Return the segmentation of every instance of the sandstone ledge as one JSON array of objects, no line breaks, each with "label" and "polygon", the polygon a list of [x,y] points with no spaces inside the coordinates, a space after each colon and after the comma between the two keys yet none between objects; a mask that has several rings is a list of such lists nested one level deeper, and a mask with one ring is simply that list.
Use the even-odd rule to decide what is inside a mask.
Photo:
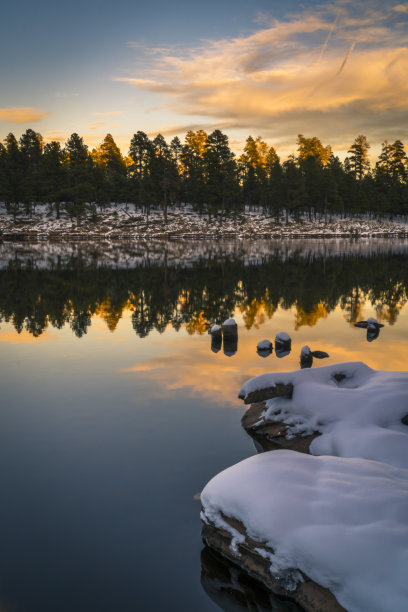
[{"label": "sandstone ledge", "polygon": [[250,575],[263,583],[275,596],[297,604],[305,612],[345,612],[344,608],[339,604],[333,594],[327,589],[319,585],[302,573],[303,582],[299,582],[294,591],[288,591],[279,579],[271,575],[268,560],[261,556],[255,549],[260,548],[273,552],[265,546],[264,542],[258,542],[249,537],[243,524],[234,518],[223,516],[224,520],[245,536],[245,542],[237,544],[237,553],[231,549],[231,535],[228,531],[216,527],[209,522],[203,524],[202,536],[206,544],[240,567]]},{"label": "sandstone ledge", "polygon": [[242,426],[251,437],[261,446],[263,451],[276,450],[283,449],[292,450],[304,453],[309,453],[310,445],[313,440],[320,434],[316,432],[313,434],[301,437],[299,436],[290,439],[286,439],[286,434],[288,427],[285,423],[263,420],[261,416],[266,407],[264,401],[253,403],[247,410],[241,420]]}]

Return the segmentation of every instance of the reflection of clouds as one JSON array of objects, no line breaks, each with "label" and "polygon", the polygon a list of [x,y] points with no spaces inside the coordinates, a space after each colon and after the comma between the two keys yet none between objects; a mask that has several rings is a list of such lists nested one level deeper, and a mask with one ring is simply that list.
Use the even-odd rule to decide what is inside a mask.
[{"label": "reflection of clouds", "polygon": [[252,35],[202,43],[200,47],[188,49],[144,49],[147,68],[135,77],[118,79],[142,89],[164,95],[175,112],[225,120],[224,129],[237,128],[263,130],[264,136],[284,139],[307,127],[309,132],[317,131],[322,139],[337,139],[344,147],[351,143],[342,141],[364,130],[369,137],[382,138],[406,137],[408,132],[401,133],[402,119],[408,117],[406,72],[408,67],[407,26],[402,22],[395,28],[403,10],[391,11],[374,2],[336,5],[328,4],[283,21],[271,20],[265,23]]},{"label": "reflection of clouds", "polygon": [[45,330],[42,334],[38,336],[34,336],[26,330],[22,330],[19,335],[15,330],[10,331],[6,329],[7,330],[0,330],[0,343],[21,344],[37,344],[40,342],[48,342],[55,339],[52,334],[49,333]]},{"label": "reflection of clouds", "polygon": [[[349,361],[362,361],[374,369],[401,370],[406,369],[406,346],[408,330],[408,313],[404,311],[399,322],[399,332],[388,326],[383,331],[383,341],[369,345],[360,330],[348,326],[344,320],[342,310],[338,307],[313,328],[303,327],[292,332],[292,352],[287,356],[279,360],[274,353],[266,360],[260,360],[256,350],[257,343],[265,337],[274,337],[276,332],[284,329],[289,332],[293,329],[296,312],[295,308],[288,310],[277,309],[272,320],[265,323],[261,330],[254,328],[250,330],[245,329],[242,316],[238,311],[233,314],[239,325],[238,334],[239,338],[237,354],[231,358],[225,357],[221,352],[214,354],[211,350],[211,336],[190,336],[172,333],[164,334],[156,344],[155,352],[158,356],[140,360],[132,366],[120,371],[142,378],[151,385],[151,391],[156,397],[165,398],[169,392],[183,389],[185,394],[205,397],[214,402],[241,407],[241,403],[237,398],[238,390],[247,379],[269,371],[284,372],[299,369],[299,356],[301,347],[308,343],[312,348],[327,351],[331,357],[323,362],[315,361],[314,367]],[[185,352],[180,352],[180,346],[185,347]]]}]

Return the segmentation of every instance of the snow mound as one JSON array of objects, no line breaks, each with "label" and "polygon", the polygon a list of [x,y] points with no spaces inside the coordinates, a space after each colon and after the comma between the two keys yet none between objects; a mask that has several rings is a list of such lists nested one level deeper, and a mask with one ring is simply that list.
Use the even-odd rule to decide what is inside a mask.
[{"label": "snow mound", "polygon": [[261,543],[256,552],[269,559],[271,575],[302,579],[297,569],[334,593],[341,605],[351,612],[383,612],[387,610],[405,612],[408,607],[408,526],[408,470],[392,466],[376,461],[330,457],[317,457],[283,450],[272,451],[251,457],[220,473],[208,483],[201,495],[203,507],[202,519],[230,532],[233,544],[241,543],[245,536],[234,529],[223,517],[234,517],[245,525],[248,536]]},{"label": "snow mound", "polygon": [[244,398],[251,392],[272,387],[278,383],[293,384],[292,398],[277,397],[266,401],[266,409],[262,416],[265,421],[282,422],[288,425],[286,437],[304,436],[317,432],[321,434],[312,442],[310,450],[313,455],[329,455],[341,457],[355,457],[380,461],[395,466],[408,468],[408,427],[400,421],[408,412],[408,372],[390,372],[373,370],[361,362],[350,362],[317,368],[277,374],[266,374],[253,378],[243,385],[241,393]]}]

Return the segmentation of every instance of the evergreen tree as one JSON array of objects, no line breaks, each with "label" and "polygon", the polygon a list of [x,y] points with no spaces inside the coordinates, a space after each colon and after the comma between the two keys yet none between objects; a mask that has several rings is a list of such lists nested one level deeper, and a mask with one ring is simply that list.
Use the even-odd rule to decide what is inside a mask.
[{"label": "evergreen tree", "polygon": [[67,202],[67,208],[71,217],[76,217],[79,223],[81,215],[85,212],[85,203],[91,202],[95,194],[94,171],[94,165],[91,157],[88,151],[88,147],[84,144],[83,140],[77,133],[73,133],[66,143],[64,150],[64,163],[66,170],[66,179],[65,194]]},{"label": "evergreen tree", "polygon": [[124,200],[126,196],[126,165],[122,155],[111,134],[107,134],[96,152],[95,158],[97,163],[102,169],[105,189],[108,201],[120,202]]},{"label": "evergreen tree", "polygon": [[40,199],[41,187],[40,172],[40,168],[43,145],[43,140],[40,134],[31,129],[27,129],[20,139],[20,148],[23,170],[23,183],[22,185],[24,202],[27,215],[30,211],[32,202],[37,203]]},{"label": "evergreen tree", "polygon": [[370,147],[365,136],[360,134],[355,140],[348,151],[350,155],[349,159],[349,166],[351,171],[360,183],[365,173],[369,170],[370,164],[369,165],[368,151]]},{"label": "evergreen tree", "polygon": [[230,210],[237,203],[238,193],[236,179],[236,165],[234,160],[234,156],[229,147],[228,137],[219,130],[215,130],[208,136],[207,145],[203,155],[203,159],[205,172],[205,191],[207,203],[211,206],[220,206],[222,211]]},{"label": "evergreen tree", "polygon": [[189,202],[198,207],[201,213],[205,197],[204,161],[203,160],[205,152],[207,148],[208,138],[207,134],[202,129],[195,132],[189,130],[186,135],[180,158],[181,162],[181,176],[183,196],[185,201]]},{"label": "evergreen tree", "polygon": [[24,168],[23,159],[18,142],[13,134],[9,133],[4,142],[6,154],[4,161],[4,191],[7,210],[16,218],[19,211],[19,206],[23,199],[24,195],[23,185],[24,179]]},{"label": "evergreen tree", "polygon": [[64,185],[66,180],[64,163],[64,155],[59,142],[52,141],[44,146],[43,154],[40,160],[40,167],[39,171],[40,179],[41,198],[43,202],[54,203],[57,218],[60,218],[60,206],[64,193]]},{"label": "evergreen tree", "polygon": [[132,138],[130,144],[129,153],[130,163],[128,169],[130,181],[130,187],[131,197],[137,206],[148,206],[150,201],[150,180],[149,176],[151,157],[153,153],[153,145],[145,133],[139,130]]}]

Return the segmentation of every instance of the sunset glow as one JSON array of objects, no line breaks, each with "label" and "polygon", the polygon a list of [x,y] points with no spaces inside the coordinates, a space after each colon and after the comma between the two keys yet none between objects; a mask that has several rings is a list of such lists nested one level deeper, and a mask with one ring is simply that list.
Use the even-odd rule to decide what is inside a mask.
[{"label": "sunset glow", "polygon": [[[95,2],[88,3],[80,25],[72,23],[77,2],[68,8],[50,13],[48,3],[34,12],[29,10],[19,26],[29,39],[46,20],[48,32],[58,24],[60,40],[46,33],[40,42],[27,40],[30,59],[20,52],[12,54],[2,78],[0,101],[0,129],[2,139],[12,130],[18,136],[28,127],[34,127],[48,140],[55,139],[64,142],[73,131],[79,132],[90,146],[96,146],[109,131],[126,154],[133,133],[141,129],[151,136],[161,132],[165,137],[184,136],[188,129],[210,131],[216,128],[226,131],[236,152],[241,151],[246,136],[260,134],[284,156],[294,152],[297,134],[315,135],[332,145],[334,151],[343,157],[357,133],[365,133],[375,153],[385,139],[407,140],[407,71],[408,3],[380,3],[375,0],[339,1],[332,3],[268,2],[260,0],[248,7],[242,2],[209,2],[208,12],[180,1],[170,7],[159,1],[160,7],[134,6],[125,1],[120,11],[104,3],[101,12]],[[12,28],[8,28],[2,40],[4,57],[14,43],[10,39]],[[75,32],[76,46],[70,49],[64,41],[69,27]],[[11,26],[15,18],[15,9],[10,6],[5,10]],[[215,4],[218,14],[215,24]]]}]

